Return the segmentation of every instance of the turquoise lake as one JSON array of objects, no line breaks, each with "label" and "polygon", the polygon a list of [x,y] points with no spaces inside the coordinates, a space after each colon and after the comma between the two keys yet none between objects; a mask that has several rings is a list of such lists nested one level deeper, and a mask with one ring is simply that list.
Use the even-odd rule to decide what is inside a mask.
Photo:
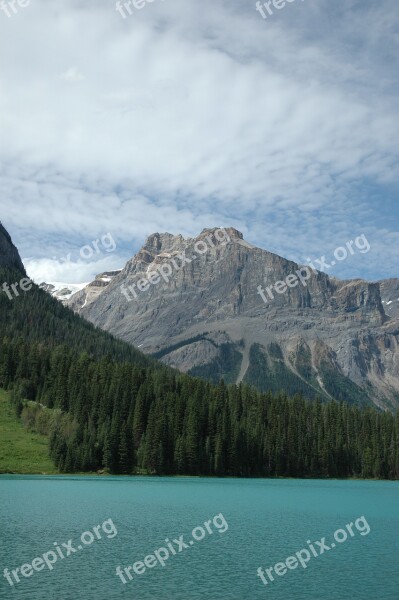
[{"label": "turquoise lake", "polygon": [[[220,479],[193,478],[0,476],[0,598],[17,598],[33,600],[112,600],[122,599],[155,600],[322,600],[399,600],[399,482],[353,481]],[[274,566],[266,586],[257,574],[259,566],[265,571]],[[306,568],[302,566],[296,553],[305,550],[300,556]],[[6,567],[13,586],[3,574]],[[310,544],[316,549],[317,557],[312,554]],[[19,584],[11,572],[16,569]],[[115,573],[119,565],[123,577]],[[290,556],[289,567],[282,565]],[[351,533],[347,527],[352,522]]]}]

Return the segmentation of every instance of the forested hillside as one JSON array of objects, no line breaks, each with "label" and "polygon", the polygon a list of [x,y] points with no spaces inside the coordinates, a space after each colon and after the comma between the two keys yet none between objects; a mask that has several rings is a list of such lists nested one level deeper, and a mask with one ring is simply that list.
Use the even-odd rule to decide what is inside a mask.
[{"label": "forested hillside", "polygon": [[[98,357],[109,356],[118,361],[122,360],[131,361],[138,365],[159,365],[156,361],[138,351],[132,346],[117,339],[111,335],[97,328],[81,317],[75,314],[45,292],[34,285],[30,291],[23,293],[11,300],[7,296],[0,288],[0,337],[12,339],[20,338],[25,341],[43,344],[51,348],[64,344],[76,352],[87,352],[91,355]],[[18,281],[21,277],[21,272],[13,269],[0,268],[0,282],[11,282]]]},{"label": "forested hillside", "polygon": [[[95,328],[35,286],[32,290],[12,300],[0,293],[0,387],[11,391],[15,409],[29,429],[50,435],[51,455],[56,465],[64,472],[107,470],[113,473],[144,472],[162,474],[320,477],[371,477],[396,478],[399,474],[399,458],[398,447],[399,417],[369,409],[364,410],[337,403],[308,402],[298,395],[290,398],[283,394],[261,393],[247,386],[217,385],[179,373],[145,356],[130,346]],[[1,271],[0,279],[12,281],[19,272]]]}]

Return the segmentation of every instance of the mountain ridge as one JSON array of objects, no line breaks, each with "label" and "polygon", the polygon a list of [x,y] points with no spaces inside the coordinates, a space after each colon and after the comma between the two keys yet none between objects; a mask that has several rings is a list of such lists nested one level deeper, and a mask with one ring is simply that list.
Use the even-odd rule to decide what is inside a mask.
[{"label": "mountain ridge", "polygon": [[[361,279],[341,280],[284,258],[246,242],[241,232],[233,228],[204,230],[195,238],[185,238],[181,235],[155,233],[149,236],[141,249],[126,264],[124,268],[96,297],[88,298],[85,289],[72,296],[67,305],[93,323],[154,356],[162,355],[162,361],[185,372],[207,378],[215,382],[224,377],[227,382],[253,384],[263,391],[285,389],[291,392],[299,391],[310,398],[345,399],[349,402],[373,404],[383,408],[396,408],[399,404],[399,323],[393,310],[386,311],[388,301],[382,301],[382,291],[389,296],[396,293],[396,279],[370,283]],[[262,301],[258,286],[266,282],[283,282],[299,271],[305,280],[281,293],[273,292],[273,299],[264,294],[267,302]],[[188,260],[180,269],[171,266],[180,254]],[[169,274],[155,283],[148,282],[161,272]],[[220,234],[221,243],[216,243],[215,234],[223,230],[225,238]]]}]

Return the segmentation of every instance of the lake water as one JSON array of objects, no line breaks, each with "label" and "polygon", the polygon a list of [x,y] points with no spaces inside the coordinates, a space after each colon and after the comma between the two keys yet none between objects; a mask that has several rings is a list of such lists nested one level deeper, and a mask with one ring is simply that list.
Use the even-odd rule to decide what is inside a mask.
[{"label": "lake water", "polygon": [[[399,482],[205,479],[188,478],[0,476],[0,598],[39,600],[115,600],[119,599],[158,600],[399,600]],[[3,575],[5,568],[16,570],[19,583],[10,575],[13,587]],[[275,569],[264,575],[266,586],[257,574],[258,567]],[[317,557],[313,556],[308,540],[316,551]],[[122,577],[116,574],[117,566],[121,567]],[[43,560],[44,554],[52,571]],[[155,557],[154,550],[163,549]]]}]

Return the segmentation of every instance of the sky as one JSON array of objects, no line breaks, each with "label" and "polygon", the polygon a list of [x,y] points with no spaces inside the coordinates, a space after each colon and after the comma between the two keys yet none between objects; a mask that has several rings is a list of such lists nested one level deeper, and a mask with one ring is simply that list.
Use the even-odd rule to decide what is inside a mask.
[{"label": "sky", "polygon": [[[399,66],[399,4],[397,0],[291,0],[264,19],[252,0],[141,0],[143,8],[118,11],[114,0],[22,0],[15,14],[6,0],[0,8],[0,219],[19,249],[29,275],[37,281],[85,282],[99,272],[122,267],[153,232],[168,232],[193,238],[204,228],[233,226],[251,243],[300,263],[332,255],[335,249],[364,234],[371,246],[368,253],[355,252],[329,270],[336,277],[376,279],[399,276],[399,206],[398,202],[399,130],[398,80]],[[106,248],[101,238],[116,242]],[[97,249],[87,250],[98,239]]]}]

